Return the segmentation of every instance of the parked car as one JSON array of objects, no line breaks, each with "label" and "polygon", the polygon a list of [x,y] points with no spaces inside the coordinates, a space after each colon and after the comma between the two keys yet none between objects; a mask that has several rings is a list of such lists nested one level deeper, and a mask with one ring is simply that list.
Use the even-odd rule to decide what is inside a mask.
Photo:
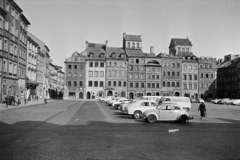
[{"label": "parked car", "polygon": [[132,103],[132,100],[124,99],[126,100],[120,100],[120,102],[114,104],[114,107],[119,110],[120,110],[120,107],[124,104],[128,104]]},{"label": "parked car", "polygon": [[112,102],[111,104],[114,108],[116,106],[114,105],[119,105],[125,100],[126,100],[128,99],[123,97],[118,99],[117,100]]},{"label": "parked car", "polygon": [[157,104],[154,100],[139,100],[134,103],[132,103],[127,107],[125,109],[126,113],[136,119],[139,118],[140,118],[141,114],[145,111],[149,109],[156,108]]},{"label": "parked car", "polygon": [[181,123],[185,123],[188,121],[193,119],[193,116],[190,116],[188,112],[184,109],[181,108],[183,107],[180,107],[173,103],[164,103],[154,108],[148,110],[144,112],[143,113],[141,117],[141,118],[150,123],[153,123],[157,121],[177,121]]},{"label": "parked car", "polygon": [[213,102],[211,103],[217,104],[219,100],[220,101],[222,99],[214,99],[210,101]]},{"label": "parked car", "polygon": [[232,105],[234,100],[235,99],[229,99],[229,101],[225,101],[227,102],[224,104]]},{"label": "parked car", "polygon": [[225,104],[231,99],[228,98],[224,98],[220,100],[216,103],[221,104]]},{"label": "parked car", "polygon": [[188,111],[191,109],[191,102],[189,97],[184,97],[168,96],[163,96],[159,101],[158,105],[159,104],[164,103],[174,103],[178,105],[180,107]]},{"label": "parked car", "polygon": [[201,103],[203,100],[203,102],[205,101],[201,98],[197,98],[196,101],[196,103]]},{"label": "parked car", "polygon": [[236,99],[232,101],[233,106],[234,105],[238,105],[239,104],[240,106],[240,99]]},{"label": "parked car", "polygon": [[101,102],[105,102],[112,99],[112,96],[108,96],[110,97],[101,98],[100,100]]}]

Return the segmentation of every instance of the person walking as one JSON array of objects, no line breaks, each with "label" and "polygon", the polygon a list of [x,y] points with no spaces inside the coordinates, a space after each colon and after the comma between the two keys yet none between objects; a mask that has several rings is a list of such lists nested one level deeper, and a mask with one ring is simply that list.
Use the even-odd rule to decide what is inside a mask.
[{"label": "person walking", "polygon": [[47,98],[45,96],[44,101],[46,105],[47,103]]},{"label": "person walking", "polygon": [[200,110],[200,113],[201,119],[206,116],[206,107],[203,100],[200,100],[200,104],[198,110],[199,112]]},{"label": "person walking", "polygon": [[6,104],[6,108],[8,108],[9,101],[9,97],[8,94],[5,98]]}]

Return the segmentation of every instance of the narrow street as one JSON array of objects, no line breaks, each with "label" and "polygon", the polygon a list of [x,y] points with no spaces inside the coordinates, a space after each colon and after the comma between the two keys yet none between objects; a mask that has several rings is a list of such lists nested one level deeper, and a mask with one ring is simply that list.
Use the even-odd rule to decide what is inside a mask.
[{"label": "narrow street", "polygon": [[41,104],[5,110],[0,110],[0,160],[21,159],[26,160],[39,159],[64,160],[68,159],[73,160],[86,159],[90,160],[109,159],[150,159],[148,160],[170,159],[239,159],[240,155],[239,151],[240,145],[240,120],[239,116],[240,112],[239,106],[235,106],[207,104],[208,118],[200,120],[198,111],[197,110],[198,104],[193,104],[190,113],[196,118],[189,123],[184,125],[173,122],[158,122],[154,124],[147,123],[142,120],[135,120],[104,103],[100,103],[96,101],[69,101],[58,100],[48,103],[47,105]]}]

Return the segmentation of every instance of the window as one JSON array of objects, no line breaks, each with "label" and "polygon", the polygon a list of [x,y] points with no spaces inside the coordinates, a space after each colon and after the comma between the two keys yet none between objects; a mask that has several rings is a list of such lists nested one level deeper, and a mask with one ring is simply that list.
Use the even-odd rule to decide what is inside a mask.
[{"label": "window", "polygon": [[186,48],[186,52],[189,52],[189,48]]},{"label": "window", "polygon": [[130,48],[130,42],[127,42],[127,47]]},{"label": "window", "polygon": [[192,68],[192,66],[190,65],[188,65],[188,69],[191,70]]},{"label": "window", "polygon": [[155,83],[152,83],[152,88],[155,88]]},{"label": "window", "polygon": [[206,78],[209,78],[208,72],[206,75]]},{"label": "window", "polygon": [[74,65],[74,69],[77,69],[77,65]]},{"label": "window", "polygon": [[172,76],[171,75],[170,71],[166,72],[168,73],[168,76]]},{"label": "window", "polygon": [[187,90],[187,84],[183,84],[185,90],[186,88]]},{"label": "window", "polygon": [[100,71],[100,77],[104,77],[104,71]]},{"label": "window", "polygon": [[175,72],[172,72],[172,76],[175,76]]},{"label": "window", "polygon": [[89,67],[93,67],[93,62],[89,62]]},{"label": "window", "polygon": [[108,81],[108,86],[111,86],[111,81]]},{"label": "window", "polygon": [[103,81],[100,81],[100,87],[103,87],[104,85]]},{"label": "window", "polygon": [[133,70],[133,66],[129,66],[129,70],[133,71],[131,70]]},{"label": "window", "polygon": [[151,79],[151,75],[149,73],[148,75],[148,79]]},{"label": "window", "polygon": [[172,82],[172,87],[175,87],[175,82]]},{"label": "window", "polygon": [[194,89],[197,89],[197,84],[194,84]]},{"label": "window", "polygon": [[139,84],[137,83],[135,83],[135,88],[138,88],[139,86]]},{"label": "window", "polygon": [[71,81],[68,81],[68,86],[71,86]]},{"label": "window", "polygon": [[139,59],[136,59],[136,64],[140,63],[139,62]]},{"label": "window", "polygon": [[132,48],[135,48],[135,43],[133,41],[132,46]]},{"label": "window", "polygon": [[80,72],[79,77],[83,77],[83,74],[81,73]]},{"label": "window", "polygon": [[94,77],[98,77],[98,71],[94,71]]},{"label": "window", "polygon": [[92,77],[93,75],[93,71],[89,71],[89,77]]},{"label": "window", "polygon": [[74,81],[74,86],[77,86],[77,81]]},{"label": "window", "polygon": [[158,75],[156,75],[156,79],[160,79],[160,76]]},{"label": "window", "polygon": [[7,51],[8,51],[8,40],[6,39],[4,39],[4,50]]},{"label": "window", "polygon": [[128,83],[130,84],[130,88],[133,88],[133,83]]},{"label": "window", "polygon": [[151,83],[148,83],[148,88],[151,88]]},{"label": "window", "polygon": [[203,78],[203,73],[201,73],[201,78]]},{"label": "window", "polygon": [[155,79],[155,75],[152,75],[152,79]]},{"label": "window", "polygon": [[94,81],[94,87],[98,87],[98,81]]},{"label": "window", "polygon": [[80,88],[81,87],[83,87],[83,82],[81,80],[79,83]]},{"label": "window", "polygon": [[141,82],[141,88],[144,88],[145,87],[143,82],[142,84]]},{"label": "window", "polygon": [[156,83],[156,88],[160,88],[160,87],[159,83]]},{"label": "window", "polygon": [[170,82],[167,82],[167,86],[170,87]]},{"label": "window", "polygon": [[73,67],[70,65],[68,65],[68,69],[71,69]]},{"label": "window", "polygon": [[166,82],[163,82],[163,87],[167,86],[166,85]]},{"label": "window", "polygon": [[77,75],[77,73],[74,73],[74,77],[78,76]]},{"label": "window", "polygon": [[125,88],[126,87],[126,83],[127,84],[125,80],[123,84]]},{"label": "window", "polygon": [[71,77],[71,72],[68,72],[68,77]]},{"label": "window", "polygon": [[113,81],[113,86],[116,86],[117,85],[116,81]]},{"label": "window", "polygon": [[114,76],[117,77],[117,71],[114,71]]},{"label": "window", "polygon": [[189,80],[192,80],[192,75],[189,75]]},{"label": "window", "polygon": [[192,90],[192,84],[189,84],[189,89]]},{"label": "window", "polygon": [[180,72],[177,72],[177,76],[180,76]]},{"label": "window", "polygon": [[187,65],[184,65],[184,69],[187,69]]},{"label": "window", "polygon": [[197,80],[197,75],[194,75],[194,80]]},{"label": "window", "polygon": [[98,62],[95,62],[95,67],[98,67]]},{"label": "window", "polygon": [[100,67],[104,67],[104,63],[102,61],[100,64]]},{"label": "window", "polygon": [[140,44],[138,42],[137,44],[137,48],[140,48]]},{"label": "window", "polygon": [[120,87],[122,86],[122,82],[120,80],[118,83],[119,88]]},{"label": "window", "polygon": [[133,78],[133,74],[129,74],[129,78],[132,79]]},{"label": "window", "polygon": [[179,82],[175,83],[178,85],[175,87],[180,87],[180,83]]},{"label": "window", "polygon": [[177,67],[180,67],[180,63],[177,63]]},{"label": "window", "polygon": [[211,74],[211,78],[214,78],[214,74]]},{"label": "window", "polygon": [[187,75],[184,74],[184,80],[187,80]]}]

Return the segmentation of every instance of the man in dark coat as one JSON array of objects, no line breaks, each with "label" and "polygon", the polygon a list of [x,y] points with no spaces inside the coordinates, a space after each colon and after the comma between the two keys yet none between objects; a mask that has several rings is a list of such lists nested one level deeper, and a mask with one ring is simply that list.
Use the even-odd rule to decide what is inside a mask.
[{"label": "man in dark coat", "polygon": [[199,102],[201,103],[200,104],[198,110],[199,111],[200,111],[201,120],[203,116],[204,118],[206,114],[206,107],[203,100]]},{"label": "man in dark coat", "polygon": [[6,108],[8,108],[9,101],[9,97],[8,94],[5,98],[6,104]]}]

